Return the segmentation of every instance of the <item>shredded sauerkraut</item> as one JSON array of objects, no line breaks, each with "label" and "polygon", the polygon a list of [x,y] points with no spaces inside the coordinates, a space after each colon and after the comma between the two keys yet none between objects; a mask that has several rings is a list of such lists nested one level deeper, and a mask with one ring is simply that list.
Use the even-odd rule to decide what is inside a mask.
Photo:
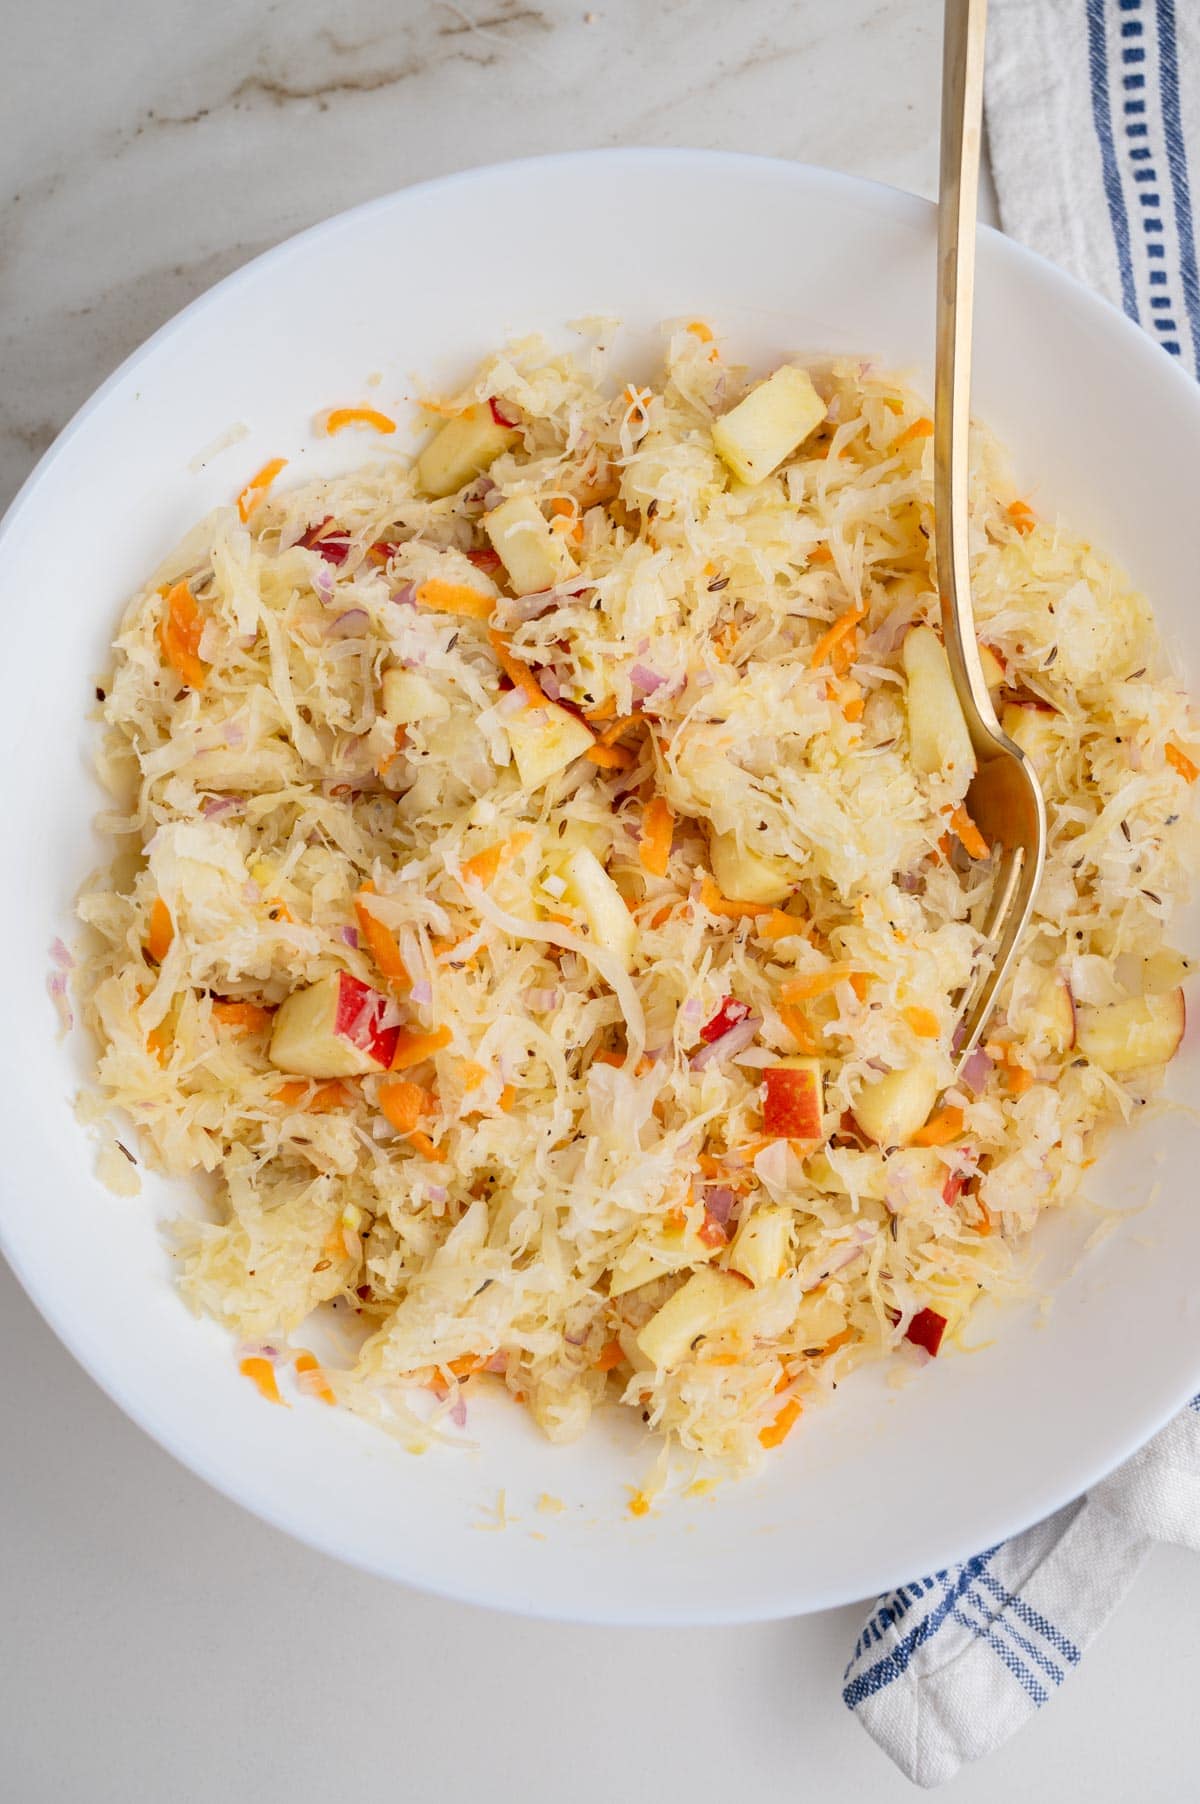
[{"label": "shredded sauerkraut", "polygon": [[364,1336],[341,1367],[300,1354],[301,1387],[418,1439],[432,1394],[459,1421],[467,1376],[490,1372],[556,1441],[579,1434],[596,1404],[618,1399],[686,1448],[744,1468],[857,1363],[900,1353],[919,1363],[1010,1278],[1015,1249],[1043,1211],[1071,1200],[1102,1124],[1131,1116],[1182,1032],[1182,958],[1163,948],[1164,924],[1191,862],[1187,697],[1164,663],[1147,606],[1096,551],[1035,518],[982,433],[974,441],[972,590],[998,708],[1041,772],[1051,841],[1036,917],[983,1048],[956,1078],[953,999],[972,974],[994,865],[962,805],[970,774],[948,712],[917,699],[938,676],[929,422],[912,392],[858,361],[816,371],[815,424],[778,452],[806,379],[796,372],[735,422],[746,385],[699,322],[671,329],[659,380],[617,388],[596,342],[578,362],[523,341],[485,363],[418,465],[394,453],[351,476],[288,489],[267,473],[196,528],[127,609],[102,710],[114,861],[79,903],[91,933],[80,981],[104,1095],[137,1123],[145,1156],[166,1174],[210,1173],[216,1217],[178,1224],[184,1296],[250,1344],[243,1366],[268,1391],[324,1305],[354,1312]]}]

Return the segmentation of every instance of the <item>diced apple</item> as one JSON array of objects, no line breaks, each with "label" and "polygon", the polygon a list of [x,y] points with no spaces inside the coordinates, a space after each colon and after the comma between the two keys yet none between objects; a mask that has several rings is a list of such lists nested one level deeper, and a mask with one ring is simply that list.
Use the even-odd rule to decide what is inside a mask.
[{"label": "diced apple", "polygon": [[382,680],[382,714],[391,724],[402,725],[412,721],[440,719],[447,717],[450,711],[449,702],[425,676],[418,672],[395,667],[385,671]]},{"label": "diced apple", "polygon": [[1139,987],[1144,995],[1157,995],[1177,987],[1193,974],[1196,962],[1172,948],[1163,948],[1141,962]]},{"label": "diced apple", "polygon": [[801,1302],[792,1326],[793,1336],[804,1349],[817,1349],[842,1332],[846,1325],[844,1309],[826,1290],[817,1294],[806,1295]]},{"label": "diced apple", "polygon": [[1173,1057],[1183,1037],[1186,1021],[1186,1005],[1181,987],[1171,991],[1101,1006],[1078,1005],[1077,1014],[1077,1043],[1080,1051],[1095,1064],[1113,1076],[1166,1063]]},{"label": "diced apple", "polygon": [[527,494],[509,498],[484,517],[484,528],[508,575],[510,585],[516,595],[522,595],[547,589],[574,571],[575,567],[561,536],[555,534],[534,499]]},{"label": "diced apple", "polygon": [[861,1129],[880,1146],[888,1147],[906,1144],[926,1121],[941,1088],[936,1070],[928,1065],[919,1063],[883,1075],[864,1085],[855,1099],[853,1113]]},{"label": "diced apple", "polygon": [[346,972],[339,972],[291,995],[277,1011],[269,1052],[271,1063],[285,1072],[316,1079],[333,1079],[367,1074],[389,1068],[395,1048],[399,1027],[382,1025],[391,1005],[387,997]]},{"label": "diced apple", "polygon": [[595,943],[611,951],[627,966],[632,962],[637,940],[636,925],[617,887],[593,852],[581,846],[567,858],[563,867],[567,901],[582,908]]},{"label": "diced apple", "polygon": [[996,694],[1006,681],[1006,672],[998,657],[989,646],[982,643],[978,646],[980,662],[986,686],[994,699]]},{"label": "diced apple", "polygon": [[1055,972],[1048,977],[1037,994],[1028,1016],[1028,1031],[1042,1035],[1052,1053],[1064,1054],[1074,1046],[1076,1034],[1076,1010],[1070,986],[1060,973]]},{"label": "diced apple", "polygon": [[417,462],[418,481],[423,490],[435,497],[448,497],[487,469],[496,458],[516,440],[518,433],[498,420],[488,403],[471,406],[462,414],[448,421],[425,448]]},{"label": "diced apple", "polygon": [[786,1269],[793,1218],[791,1209],[778,1205],[766,1205],[755,1209],[742,1223],[732,1243],[727,1266],[759,1286],[780,1277]]},{"label": "diced apple", "polygon": [[708,1246],[700,1237],[698,1231],[690,1222],[681,1228],[661,1228],[652,1240],[640,1239],[619,1258],[610,1275],[608,1293],[610,1297],[617,1297],[666,1275],[693,1266],[700,1266],[715,1257],[721,1245]]},{"label": "diced apple", "polygon": [[902,659],[907,679],[907,704],[910,756],[917,770],[925,774],[940,773],[957,780],[963,789],[976,768],[970,737],[952,678],[947,654],[937,634],[928,625],[916,625],[907,633],[902,645]]},{"label": "diced apple", "polygon": [[766,478],[809,436],[826,416],[826,403],[819,397],[807,372],[793,365],[782,365],[767,380],[755,386],[741,402],[712,426],[712,443],[731,472],[740,481],[752,485]]},{"label": "diced apple", "polygon": [[806,1176],[813,1186],[821,1191],[845,1194],[880,1201],[884,1200],[887,1192],[889,1162],[875,1149],[839,1148],[837,1169],[824,1150],[807,1155],[805,1162]]},{"label": "diced apple", "polygon": [[740,1278],[721,1270],[706,1268],[692,1274],[642,1329],[635,1339],[638,1349],[658,1369],[668,1369],[680,1363],[687,1355],[696,1339],[714,1329],[723,1311],[740,1302],[747,1294]]},{"label": "diced apple", "polygon": [[740,843],[736,833],[712,833],[708,841],[713,878],[723,895],[737,901],[770,904],[784,901],[793,891],[796,873],[787,860],[750,850]]},{"label": "diced apple", "polygon": [[1039,778],[1047,773],[1054,763],[1060,743],[1057,727],[1058,717],[1054,710],[1039,705],[1009,702],[1002,708],[1000,719],[1001,728],[1027,756]]},{"label": "diced apple", "polygon": [[503,723],[522,785],[529,791],[541,788],[555,775],[587,751],[594,742],[592,732],[577,716],[557,704],[548,702],[544,707],[531,705],[505,719]]},{"label": "diced apple", "polygon": [[815,1057],[795,1056],[782,1059],[764,1069],[763,1129],[765,1133],[793,1139],[818,1140],[822,1138],[824,1101],[821,1062]]}]

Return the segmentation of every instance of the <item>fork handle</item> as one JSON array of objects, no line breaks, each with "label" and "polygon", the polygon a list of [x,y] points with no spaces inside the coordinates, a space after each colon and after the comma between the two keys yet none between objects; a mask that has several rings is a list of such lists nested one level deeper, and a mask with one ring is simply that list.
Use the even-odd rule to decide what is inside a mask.
[{"label": "fork handle", "polygon": [[995,751],[991,734],[999,729],[980,663],[970,592],[969,555],[969,432],[976,233],[986,31],[986,0],[945,0],[938,233],[934,463],[936,553],[944,642],[977,752]]}]

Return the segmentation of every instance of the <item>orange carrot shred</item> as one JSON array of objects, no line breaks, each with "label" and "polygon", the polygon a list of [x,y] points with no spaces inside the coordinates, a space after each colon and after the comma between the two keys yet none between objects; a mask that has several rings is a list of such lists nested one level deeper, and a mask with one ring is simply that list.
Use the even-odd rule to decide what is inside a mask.
[{"label": "orange carrot shred", "polygon": [[893,443],[892,450],[898,449],[912,442],[933,436],[934,426],[932,419],[924,416],[915,421],[898,436]]},{"label": "orange carrot shred", "polygon": [[444,1149],[435,1145],[423,1131],[415,1130],[408,1135],[408,1142],[418,1154],[433,1162],[444,1162],[448,1156]]},{"label": "orange carrot shred", "polygon": [[867,610],[866,604],[861,604],[839,617],[817,641],[810,655],[809,664],[811,669],[817,669],[866,616]]},{"label": "orange carrot shred", "polygon": [[758,919],[756,933],[763,938],[772,941],[795,934],[804,934],[808,925],[805,921],[779,908],[772,908],[767,915]]},{"label": "orange carrot shred", "polygon": [[336,1397],[319,1363],[313,1354],[305,1350],[299,1350],[296,1354],[294,1365],[300,1387],[303,1392],[330,1406],[336,1406]]},{"label": "orange carrot shred", "polygon": [[516,688],[521,689],[533,706],[544,707],[549,706],[549,699],[542,690],[528,664],[514,656],[508,643],[500,633],[489,629],[488,640],[502,670]]},{"label": "orange carrot shred", "polygon": [[614,1369],[623,1362],[625,1356],[620,1341],[614,1338],[608,1341],[602,1349],[594,1363],[594,1369],[606,1372]]},{"label": "orange carrot shred", "polygon": [[870,980],[869,974],[841,965],[832,965],[824,970],[785,980],[780,987],[780,995],[784,1002],[791,1003],[803,1002],[825,993],[842,981],[849,981],[861,1001],[867,984]]},{"label": "orange carrot shred", "polygon": [[733,918],[770,916],[774,911],[770,905],[740,901],[723,896],[710,876],[704,876],[701,883],[701,903],[713,914]]},{"label": "orange carrot shred", "polygon": [[924,1127],[911,1136],[911,1145],[934,1147],[948,1144],[958,1137],[963,1127],[963,1112],[960,1107],[951,1105],[943,1109],[931,1117]]},{"label": "orange carrot shred", "polygon": [[203,689],[209,669],[199,657],[199,647],[204,628],[204,617],[197,605],[187,582],[182,580],[169,590],[162,592],[165,606],[157,631],[158,642],[165,661],[174,669],[187,688]]},{"label": "orange carrot shred", "polygon": [[435,611],[484,620],[489,619],[496,603],[494,598],[469,585],[448,582],[434,577],[420,584],[415,591],[415,599],[418,605]]},{"label": "orange carrot shred", "polygon": [[933,1011],[923,1007],[913,1006],[902,1009],[903,1017],[914,1033],[921,1037],[934,1038],[938,1036],[940,1029],[938,1018]]},{"label": "orange carrot shred", "polygon": [[639,857],[643,868],[653,876],[666,876],[674,828],[674,817],[668,804],[660,797],[655,796],[646,806],[643,815]]},{"label": "orange carrot shred", "polygon": [[1009,504],[1005,511],[1010,521],[1018,533],[1026,536],[1036,524],[1036,516],[1026,501],[1018,499]]},{"label": "orange carrot shred", "polygon": [[703,343],[710,343],[713,338],[713,333],[710,327],[704,322],[698,319],[689,322],[687,330]]},{"label": "orange carrot shred", "polygon": [[269,1360],[260,1356],[252,1356],[241,1359],[238,1371],[253,1382],[264,1399],[274,1404],[285,1406],[284,1400],[280,1394],[274,1368]]},{"label": "orange carrot shred", "polygon": [[174,924],[168,907],[161,897],[156,897],[151,909],[146,950],[153,961],[161,964],[167,953],[174,937]]},{"label": "orange carrot shred", "polygon": [[987,842],[968,813],[964,805],[960,804],[949,814],[950,826],[971,859],[985,859],[989,854],[990,849]]},{"label": "orange carrot shred", "polygon": [[625,770],[630,768],[637,762],[635,754],[621,747],[596,744],[589,748],[584,754],[587,759],[603,769]]},{"label": "orange carrot shred", "polygon": [[505,841],[498,842],[465,860],[460,868],[463,877],[468,881],[477,883],[486,888],[492,883],[502,866],[506,864],[530,842],[531,834],[523,831],[515,834]]},{"label": "orange carrot shred", "polygon": [[313,1085],[306,1079],[293,1079],[286,1082],[273,1092],[272,1099],[286,1106],[292,1107],[301,1104],[308,1113],[326,1113],[352,1105],[354,1095],[341,1080],[331,1080]]},{"label": "orange carrot shred", "polygon": [[287,459],[277,457],[268,461],[254,474],[238,497],[237,504],[239,515],[242,521],[246,522],[278,475],[286,465]]},{"label": "orange carrot shred", "polygon": [[421,1118],[435,1109],[436,1103],[432,1092],[414,1082],[402,1080],[381,1084],[378,1094],[379,1106],[386,1119],[401,1134],[410,1134],[418,1127]]},{"label": "orange carrot shred", "polygon": [[1194,783],[1200,774],[1200,767],[1174,742],[1166,742],[1165,755],[1168,762],[1187,783]]},{"label": "orange carrot shred", "polygon": [[802,1053],[816,1055],[820,1049],[809,1024],[802,1011],[784,1005],[779,1008],[780,1019],[786,1029],[795,1039]]},{"label": "orange carrot shred", "polygon": [[250,1001],[219,998],[214,998],[211,1005],[212,1017],[217,1024],[247,1034],[263,1032],[270,1026],[273,1016],[273,1010]]},{"label": "orange carrot shred", "polygon": [[354,425],[365,425],[384,435],[395,433],[397,423],[388,416],[377,410],[369,407],[345,407],[331,410],[325,419],[325,433],[331,436],[346,427]]},{"label": "orange carrot shred", "polygon": [[451,1043],[452,1035],[449,1029],[443,1026],[428,1033],[400,1027],[390,1069],[394,1071],[405,1070],[422,1062]]},{"label": "orange carrot shred", "polygon": [[802,1404],[794,1398],[785,1403],[771,1424],[761,1430],[758,1437],[761,1445],[768,1450],[777,1447],[787,1436],[802,1412]]}]

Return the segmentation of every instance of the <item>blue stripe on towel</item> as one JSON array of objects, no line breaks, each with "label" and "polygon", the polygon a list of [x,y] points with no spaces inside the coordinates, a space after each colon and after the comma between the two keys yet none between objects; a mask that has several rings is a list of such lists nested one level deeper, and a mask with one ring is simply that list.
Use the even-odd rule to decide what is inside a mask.
[{"label": "blue stripe on towel", "polygon": [[1104,0],[1086,0],[1086,14],[1092,94],[1093,121],[1100,149],[1104,188],[1113,235],[1120,277],[1123,307],[1129,317],[1139,320],[1133,272],[1129,228],[1114,141],[1110,102]]},{"label": "blue stripe on towel", "polygon": [[1196,369],[1200,374],[1200,276],[1198,272],[1187,157],[1180,107],[1177,39],[1174,0],[1155,0],[1159,42],[1159,82],[1168,166],[1173,194],[1180,255],[1182,288],[1190,326]]}]

